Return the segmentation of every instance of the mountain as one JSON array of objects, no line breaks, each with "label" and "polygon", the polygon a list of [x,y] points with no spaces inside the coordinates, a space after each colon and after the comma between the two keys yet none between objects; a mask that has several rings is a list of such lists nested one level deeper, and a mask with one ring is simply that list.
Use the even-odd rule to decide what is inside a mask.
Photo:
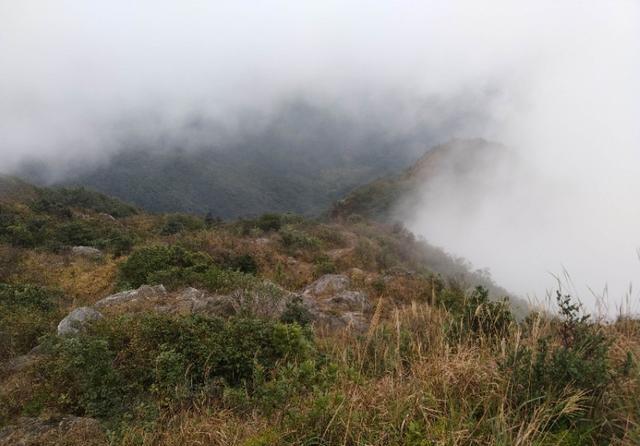
[{"label": "mountain", "polygon": [[421,191],[438,181],[445,178],[455,183],[456,188],[465,190],[467,194],[477,193],[487,181],[487,176],[501,167],[512,156],[506,147],[500,144],[479,139],[455,139],[430,149],[410,167],[398,174],[380,178],[370,183],[361,186],[352,191],[343,198],[335,202],[330,211],[330,215],[334,218],[344,219],[353,216],[357,216],[384,222],[391,222],[395,220],[401,220],[406,209],[418,205],[418,199]]},{"label": "mountain", "polygon": [[0,175],[0,202],[4,202],[21,200],[25,201],[26,200],[36,198],[38,188],[16,177],[3,175]]},{"label": "mountain", "polygon": [[353,118],[303,103],[294,103],[266,118],[247,118],[249,130],[237,129],[231,134],[205,121],[195,119],[184,132],[159,138],[153,142],[141,142],[135,138],[125,139],[120,150],[111,150],[102,162],[81,164],[54,172],[51,167],[36,163],[26,164],[18,174],[42,185],[86,186],[154,212],[186,212],[202,214],[209,213],[224,218],[258,215],[264,212],[293,212],[306,215],[317,215],[354,188],[380,177],[397,173],[415,161],[428,145],[430,138],[424,130],[410,131],[400,135],[383,130],[375,119],[362,118],[363,122],[353,122]]}]

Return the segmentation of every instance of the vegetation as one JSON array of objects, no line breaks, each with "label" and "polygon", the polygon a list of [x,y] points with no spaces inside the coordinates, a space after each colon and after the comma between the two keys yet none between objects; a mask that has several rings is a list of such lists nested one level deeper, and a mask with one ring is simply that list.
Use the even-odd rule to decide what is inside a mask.
[{"label": "vegetation", "polygon": [[246,255],[230,260],[228,264],[222,266],[214,264],[213,260],[206,253],[190,251],[178,246],[150,246],[136,251],[120,266],[121,288],[136,288],[144,284],[162,284],[172,289],[182,286],[198,286],[214,291],[229,291],[235,288],[245,288],[249,286],[253,277],[248,273],[255,272],[257,267],[250,256]]},{"label": "vegetation", "polygon": [[0,283],[0,361],[22,354],[26,353],[36,346],[39,338],[53,329],[63,315],[62,310],[62,293],[54,290],[48,290],[34,285],[12,285]]},{"label": "vegetation", "polygon": [[[173,150],[181,144],[167,141],[167,150],[160,150],[156,147],[122,151],[113,155],[103,163],[69,172],[63,185],[83,185],[122,199],[154,212],[189,212],[203,215],[210,212],[213,218],[220,217],[225,219],[253,216],[266,212],[292,212],[308,215],[317,215],[329,207],[333,201],[341,197],[357,186],[384,175],[395,173],[411,163],[415,155],[410,147],[405,150],[396,150],[397,145],[383,140],[391,137],[363,138],[361,134],[346,136],[351,130],[345,124],[348,117],[337,118],[334,111],[321,110],[296,101],[275,112],[272,122],[266,124],[263,130],[255,133],[245,132],[239,140],[213,147]],[[46,166],[27,166],[24,172],[34,181],[50,176]],[[344,140],[352,141],[348,151],[344,151]],[[293,122],[295,127],[283,128]]]},{"label": "vegetation", "polygon": [[33,390],[33,399],[24,403],[31,408],[44,406],[75,415],[100,417],[114,421],[140,410],[156,413],[160,410],[187,405],[223,394],[226,389],[254,392],[259,374],[271,375],[279,361],[301,362],[314,357],[313,345],[299,326],[252,318],[235,318],[224,320],[193,317],[171,317],[152,315],[139,316],[125,316],[101,321],[95,325],[90,333],[81,337],[52,337],[45,341],[46,357],[34,371],[39,377]]},{"label": "vegetation", "polygon": [[58,251],[66,246],[89,246],[102,249],[107,249],[118,255],[126,254],[134,243],[134,236],[131,231],[113,222],[118,218],[131,217],[137,213],[136,209],[119,201],[83,188],[69,189],[33,189],[33,196],[26,203],[13,200],[0,200],[0,241],[17,247],[28,248],[43,248],[50,251]]},{"label": "vegetation", "polygon": [[[70,415],[97,419],[106,436],[97,436],[88,428],[65,438],[66,444],[119,445],[408,445],[636,445],[640,440],[640,322],[628,316],[607,324],[587,316],[571,297],[558,293],[556,310],[514,316],[504,292],[485,274],[471,272],[466,263],[420,241],[402,227],[354,219],[316,221],[290,215],[273,214],[229,223],[178,215],[149,215],[138,211],[112,219],[101,216],[106,198],[43,206],[37,196],[0,198],[3,234],[0,246],[0,430],[25,418]],[[341,274],[350,279],[350,289],[365,292],[372,307],[363,330],[353,326],[337,329],[319,324],[301,296],[291,299],[275,317],[276,300],[236,301],[241,310],[228,317],[149,311],[106,313],[77,336],[56,336],[56,324],[73,308],[89,305],[116,291],[146,284],[164,284],[170,295],[191,286],[235,299],[248,289],[260,294],[299,292],[324,274]],[[70,256],[68,248],[80,241],[106,249],[101,258]],[[118,252],[112,243],[100,244],[109,233],[129,238],[128,248]],[[6,232],[21,224],[33,238],[28,244]]]}]

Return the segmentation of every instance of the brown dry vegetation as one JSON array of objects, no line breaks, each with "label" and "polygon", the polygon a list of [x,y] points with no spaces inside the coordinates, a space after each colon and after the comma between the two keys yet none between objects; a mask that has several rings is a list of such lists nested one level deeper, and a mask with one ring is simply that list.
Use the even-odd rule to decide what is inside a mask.
[{"label": "brown dry vegetation", "polygon": [[[197,218],[138,214],[107,221],[94,211],[74,208],[73,218],[39,212],[23,204],[1,203],[9,212],[8,235],[18,224],[30,229],[30,220],[45,219],[47,229],[75,222],[81,212],[105,254],[100,260],[71,256],[67,248],[25,237],[26,247],[7,236],[0,245],[0,277],[6,297],[27,295],[26,309],[17,308],[15,302],[0,300],[2,335],[16,346],[2,351],[6,365],[42,342],[46,351],[19,369],[4,366],[0,378],[0,426],[18,423],[21,417],[89,416],[99,418],[102,433],[96,435],[95,424],[78,423],[65,435],[56,430],[28,444],[199,445],[410,445],[640,445],[640,378],[636,364],[640,354],[640,322],[627,317],[610,324],[579,318],[579,311],[566,306],[561,318],[547,314],[533,315],[520,322],[505,316],[502,305],[489,303],[475,286],[482,285],[498,298],[503,291],[484,276],[469,272],[466,264],[416,239],[400,227],[357,221],[329,222],[310,221],[292,216],[268,216],[253,220],[208,224]],[[159,333],[193,329],[205,339],[217,324],[198,332],[202,320],[188,317],[136,319],[109,317],[88,334],[73,340],[53,337],[56,321],[72,308],[93,303],[127,284],[121,268],[135,253],[156,246],[181,247],[181,255],[205,259],[186,280],[207,278],[206,274],[222,274],[226,281],[269,280],[291,291],[298,291],[327,272],[349,275],[355,288],[366,292],[373,307],[368,331],[331,330],[321,327],[300,328],[297,324],[258,321],[254,313],[238,323],[286,334],[282,354],[258,364],[253,351],[238,353],[238,360],[253,364],[250,375],[235,383],[224,374],[193,388],[190,371],[203,365],[189,358],[174,375],[162,375],[160,365],[175,359],[184,342],[159,346],[145,335],[150,328]],[[140,385],[109,407],[110,394],[104,390],[127,386],[100,380],[120,373],[143,376]],[[66,374],[64,352],[71,347],[88,357],[72,378],[88,376],[94,381],[80,385]],[[133,239],[127,250],[110,241],[122,234]],[[53,290],[60,296],[53,307],[45,299]],[[20,338],[25,326],[35,333],[29,338]],[[18,444],[14,435],[0,444]],[[180,276],[179,286],[193,285]],[[568,374],[572,368],[585,377]],[[235,336],[251,338],[251,331]]]},{"label": "brown dry vegetation", "polygon": [[[447,340],[446,321],[452,315],[424,304],[414,303],[406,307],[392,309],[389,317],[374,323],[363,337],[347,331],[336,333],[317,333],[318,346],[336,364],[338,372],[329,389],[304,391],[267,415],[259,409],[235,406],[224,401],[208,401],[164,414],[153,425],[129,426],[117,441],[124,445],[297,445],[302,444],[335,445],[571,445],[599,443],[587,437],[577,437],[570,428],[555,429],[564,417],[591,417],[587,391],[567,386],[560,394],[547,398],[530,411],[511,405],[512,382],[498,367],[508,350],[522,344],[535,345],[539,338],[553,332],[552,323],[542,319],[534,337],[525,337],[521,329],[514,327],[508,336],[497,343],[481,335],[478,339],[452,344]],[[616,381],[605,393],[606,409],[594,428],[618,431],[610,444],[638,445],[638,377],[628,377]],[[636,358],[640,355],[639,328],[637,323],[620,322],[603,328],[608,336],[616,340],[611,352],[612,363],[623,363],[628,351]]]}]

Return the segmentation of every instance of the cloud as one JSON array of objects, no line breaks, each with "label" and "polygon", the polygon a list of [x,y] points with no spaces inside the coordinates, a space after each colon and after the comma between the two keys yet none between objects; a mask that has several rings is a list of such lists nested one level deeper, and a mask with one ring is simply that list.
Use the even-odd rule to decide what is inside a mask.
[{"label": "cloud", "polygon": [[375,3],[360,1],[297,2],[293,1],[181,2],[176,1],[100,2],[26,0],[0,3],[0,56],[3,68],[0,77],[0,143],[5,171],[9,165],[28,155],[58,160],[97,156],[121,146],[134,132],[140,139],[155,139],[159,133],[189,137],[188,123],[195,117],[228,129],[230,134],[244,125],[248,111],[264,120],[282,102],[296,97],[361,118],[391,132],[410,132],[419,126],[437,127],[458,117],[455,133],[477,133],[479,120],[469,121],[499,95],[505,72],[513,68],[502,65],[518,51],[516,45],[498,45],[501,35],[491,35],[489,21],[496,19],[469,2],[413,2]]},{"label": "cloud", "polygon": [[[453,178],[440,179],[438,188],[425,189],[422,204],[410,221],[410,226],[433,241],[467,257],[476,264],[489,266],[498,282],[515,291],[542,300],[546,291],[557,286],[556,275],[562,278],[566,270],[571,279],[561,281],[591,309],[597,309],[598,297],[604,297],[610,307],[599,310],[611,314],[628,298],[633,304],[640,295],[628,286],[640,277],[640,263],[635,252],[640,245],[640,208],[633,203],[640,188],[640,128],[636,123],[640,110],[640,61],[635,54],[640,54],[640,10],[637,3],[564,2],[554,8],[542,5],[521,21],[524,26],[539,30],[522,38],[522,53],[510,62],[515,66],[503,95],[504,103],[495,102],[487,111],[493,115],[492,125],[484,134],[507,144],[515,151],[521,163],[506,170],[486,172],[494,177],[473,206],[461,215],[460,206],[469,192]],[[518,23],[516,6],[507,14],[509,23]]]},{"label": "cloud", "polygon": [[[556,271],[561,264],[576,274],[575,281],[598,287],[616,282],[616,297],[624,283],[638,277],[638,264],[632,254],[638,245],[637,174],[640,159],[638,71],[640,5],[635,0],[602,1],[412,1],[384,2],[331,0],[310,2],[276,0],[199,2],[114,0],[109,2],[21,0],[0,2],[0,171],[7,171],[26,158],[38,158],[54,165],[81,159],[99,160],[133,142],[159,147],[169,139],[171,146],[219,142],[267,122],[282,103],[299,97],[363,127],[398,135],[420,135],[423,127],[441,141],[456,136],[482,136],[512,146],[527,165],[529,178],[509,178],[511,193],[489,194],[460,223],[444,205],[426,204],[410,223],[415,230],[482,266],[489,266],[498,280],[522,293],[539,292],[550,283],[546,271]],[[455,203],[455,181],[439,194]],[[194,133],[194,122],[206,123],[210,130]],[[438,231],[424,221],[439,221]]]}]

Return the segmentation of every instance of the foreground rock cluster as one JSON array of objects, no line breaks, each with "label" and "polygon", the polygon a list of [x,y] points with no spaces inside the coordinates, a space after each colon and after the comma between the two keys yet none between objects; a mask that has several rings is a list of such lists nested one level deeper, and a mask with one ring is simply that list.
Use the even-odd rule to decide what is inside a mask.
[{"label": "foreground rock cluster", "polygon": [[176,292],[168,292],[163,285],[150,286],[145,284],[137,289],[125,291],[107,296],[90,306],[76,308],[60,321],[57,328],[58,335],[74,335],[83,331],[87,325],[108,315],[149,311],[166,314],[187,315],[202,315],[212,317],[228,317],[238,313],[242,309],[249,309],[255,314],[265,317],[279,318],[289,305],[299,303],[309,313],[314,322],[334,329],[348,327],[358,330],[366,329],[367,323],[366,313],[372,308],[365,292],[352,290],[351,280],[345,275],[329,274],[319,278],[299,293],[292,293],[270,282],[264,282],[262,286],[254,290],[238,290],[226,295],[212,294],[206,291],[190,287]]}]

